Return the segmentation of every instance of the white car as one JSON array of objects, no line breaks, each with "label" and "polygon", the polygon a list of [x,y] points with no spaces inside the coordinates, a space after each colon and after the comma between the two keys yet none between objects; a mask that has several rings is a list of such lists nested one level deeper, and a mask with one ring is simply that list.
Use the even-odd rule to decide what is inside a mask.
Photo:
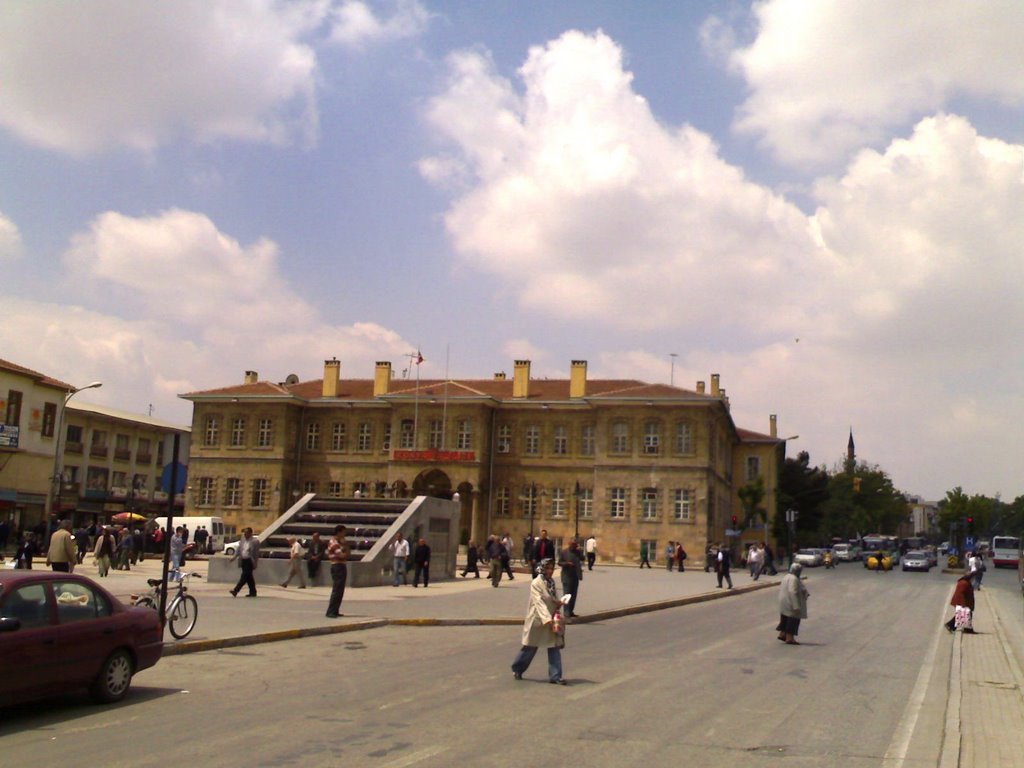
[{"label": "white car", "polygon": [[918,570],[927,572],[932,568],[932,563],[927,553],[920,551],[909,551],[901,558],[901,567],[903,571]]},{"label": "white car", "polygon": [[823,558],[820,552],[815,549],[802,549],[797,551],[794,557],[794,561],[806,567],[817,567],[823,565]]},{"label": "white car", "polygon": [[235,541],[226,543],[223,549],[223,554],[230,556],[234,555],[240,543],[240,539]]}]

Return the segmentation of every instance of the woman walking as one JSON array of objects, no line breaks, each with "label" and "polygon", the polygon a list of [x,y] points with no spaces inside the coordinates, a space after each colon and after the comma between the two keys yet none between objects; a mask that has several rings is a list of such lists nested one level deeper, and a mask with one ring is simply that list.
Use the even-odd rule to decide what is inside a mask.
[{"label": "woman walking", "polygon": [[975,599],[972,581],[973,573],[968,573],[961,576],[957,582],[950,603],[954,608],[954,616],[943,625],[951,634],[959,627],[965,634],[974,634],[973,623],[973,613],[975,605]]},{"label": "woman walking", "polygon": [[109,528],[104,528],[101,534],[97,538],[94,554],[99,577],[106,577],[109,572],[112,556],[115,554],[117,546]]},{"label": "woman walking", "polygon": [[795,639],[798,633],[801,619],[807,618],[807,600],[809,593],[800,578],[803,566],[799,563],[793,563],[790,567],[788,574],[783,577],[780,586],[779,600],[780,612],[780,621],[777,627],[779,640],[792,645],[800,645]]},{"label": "woman walking", "polygon": [[555,562],[551,559],[541,560],[540,572],[530,585],[530,599],[522,633],[522,645],[511,666],[515,680],[521,680],[533,659],[539,647],[547,648],[549,683],[566,685],[563,675],[560,649],[564,646],[564,625],[558,626],[556,619],[560,606],[553,577]]}]

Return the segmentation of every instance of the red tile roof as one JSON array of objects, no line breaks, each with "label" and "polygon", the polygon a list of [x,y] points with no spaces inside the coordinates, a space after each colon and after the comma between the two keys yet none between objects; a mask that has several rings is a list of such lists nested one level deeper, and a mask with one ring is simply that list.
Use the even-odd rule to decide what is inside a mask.
[{"label": "red tile roof", "polygon": [[0,370],[4,370],[9,372],[26,376],[35,380],[37,384],[54,388],[69,392],[77,388],[73,385],[69,384],[53,378],[41,373],[6,360],[0,359]]}]

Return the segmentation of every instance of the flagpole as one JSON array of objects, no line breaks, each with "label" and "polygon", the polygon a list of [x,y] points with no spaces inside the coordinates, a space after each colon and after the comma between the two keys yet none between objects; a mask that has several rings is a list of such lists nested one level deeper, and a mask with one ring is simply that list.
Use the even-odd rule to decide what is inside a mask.
[{"label": "flagpole", "polygon": [[417,350],[416,373],[416,384],[414,402],[414,439],[413,441],[414,449],[418,449],[418,407],[420,384],[420,364],[422,360],[422,356],[418,345]]},{"label": "flagpole", "polygon": [[442,437],[441,446],[442,450],[447,450],[446,438],[447,420],[446,415],[447,411],[448,397],[449,367],[449,355],[450,345],[446,343],[445,381],[443,399],[442,424]]}]

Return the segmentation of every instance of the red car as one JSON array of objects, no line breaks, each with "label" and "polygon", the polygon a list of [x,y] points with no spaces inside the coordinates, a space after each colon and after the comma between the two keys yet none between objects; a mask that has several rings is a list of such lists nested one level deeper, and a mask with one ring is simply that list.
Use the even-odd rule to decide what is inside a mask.
[{"label": "red car", "polygon": [[122,699],[128,691],[134,672],[154,666],[163,654],[162,632],[156,611],[126,606],[89,578],[80,575],[37,570],[0,570],[0,706],[8,706],[25,700],[87,688],[98,701],[113,702]]}]

